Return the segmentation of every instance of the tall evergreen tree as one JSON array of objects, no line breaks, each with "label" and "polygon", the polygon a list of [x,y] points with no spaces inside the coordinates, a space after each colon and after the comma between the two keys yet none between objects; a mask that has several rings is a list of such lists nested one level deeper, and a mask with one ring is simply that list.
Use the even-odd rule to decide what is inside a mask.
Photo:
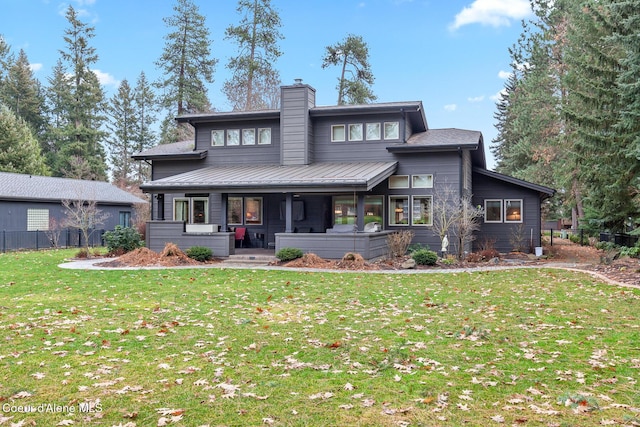
[{"label": "tall evergreen tree", "polygon": [[36,137],[40,136],[44,130],[45,124],[45,117],[43,113],[44,100],[42,94],[40,83],[35,78],[31,69],[25,52],[21,49],[15,62],[9,65],[4,82],[0,88],[0,99],[6,106],[14,111],[16,115],[23,118],[30,126],[33,132]]},{"label": "tall evergreen tree", "polygon": [[37,140],[34,136],[30,127],[25,120],[17,116],[14,112],[4,105],[0,104],[0,171],[26,174],[41,175],[48,175],[49,171],[41,154],[40,146]]},{"label": "tall evergreen tree", "polygon": [[239,25],[231,25],[226,30],[226,39],[231,39],[238,45],[239,51],[238,55],[230,60],[226,67],[232,71],[232,76],[224,84],[223,91],[233,106],[234,110],[244,111],[271,108],[277,108],[270,103],[278,97],[280,82],[279,72],[272,66],[282,54],[277,45],[278,40],[284,38],[279,30],[281,23],[279,15],[272,7],[270,0],[238,0],[237,12],[244,15]]},{"label": "tall evergreen tree", "polygon": [[[156,97],[151,85],[147,80],[144,72],[141,72],[137,80],[134,90],[134,97],[135,113],[137,118],[136,133],[133,137],[134,147],[134,152],[139,152],[156,145],[156,135],[152,127],[157,120],[158,104]],[[134,182],[139,184],[150,178],[150,166],[145,162],[137,162],[134,166],[135,172],[132,178]]]},{"label": "tall evergreen tree", "polygon": [[107,124],[107,128],[110,132],[107,142],[109,148],[112,174],[113,181],[121,184],[125,186],[130,184],[134,179],[134,167],[131,157],[133,153],[135,145],[134,138],[138,133],[136,128],[138,123],[135,106],[135,96],[127,80],[122,81],[116,94],[112,97],[108,108],[110,120]]},{"label": "tall evergreen tree", "polygon": [[10,47],[2,35],[0,35],[0,87],[1,87],[6,73],[10,65],[13,61],[11,53],[11,49]]},{"label": "tall evergreen tree", "polygon": [[84,179],[107,180],[104,148],[102,144],[105,134],[100,128],[106,119],[104,112],[106,106],[104,93],[96,75],[89,67],[98,61],[98,55],[89,42],[94,36],[94,28],[80,21],[74,8],[69,6],[65,15],[70,26],[65,32],[64,39],[67,49],[60,51],[62,61],[68,65],[65,71],[72,77],[56,88],[68,92],[60,94],[59,100],[65,102],[60,107],[63,118],[58,129],[54,134],[59,138],[53,142],[56,146],[53,169],[54,175],[79,177]]},{"label": "tall evergreen tree", "polygon": [[[175,15],[162,19],[171,30],[165,37],[165,46],[162,54],[156,64],[162,71],[163,75],[155,84],[163,93],[161,100],[163,107],[169,110],[170,115],[204,112],[210,111],[211,107],[207,95],[206,83],[212,83],[214,70],[217,63],[216,59],[211,58],[209,32],[204,17],[192,0],[177,0],[177,4],[173,8]],[[171,140],[175,141],[192,136],[192,130],[187,126],[181,126],[175,136],[171,136]]]},{"label": "tall evergreen tree", "polygon": [[337,105],[350,104],[361,104],[368,103],[377,99],[370,86],[374,83],[374,77],[369,62],[369,55],[368,46],[361,36],[351,35],[347,36],[344,40],[340,42],[325,48],[326,51],[323,59],[322,68],[326,68],[332,66],[339,66],[341,70],[337,86],[338,92]]}]

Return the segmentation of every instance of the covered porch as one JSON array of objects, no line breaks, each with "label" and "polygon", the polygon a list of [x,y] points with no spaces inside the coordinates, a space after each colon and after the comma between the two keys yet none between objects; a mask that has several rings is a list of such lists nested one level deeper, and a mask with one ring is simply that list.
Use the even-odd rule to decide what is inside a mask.
[{"label": "covered porch", "polygon": [[[388,232],[366,225],[375,219],[382,219],[383,212],[376,212],[376,217],[366,208],[372,189],[387,179],[397,168],[397,162],[354,162],[348,163],[321,163],[310,165],[282,166],[234,166],[206,168],[150,182],[141,187],[147,192],[152,193],[156,202],[153,218],[147,225],[147,248],[160,251],[169,241],[184,249],[194,246],[204,246],[212,249],[216,257],[229,257],[242,247],[270,249],[275,252],[285,247],[296,247],[307,253],[312,252],[324,258],[339,259],[347,252],[357,252],[367,260],[386,256]],[[165,199],[185,198],[190,195],[197,195],[198,200],[207,199],[205,221],[198,224],[176,219],[174,203],[165,203]],[[350,198],[353,208],[349,208],[349,217],[339,220],[334,205],[335,198]],[[245,233],[244,240],[236,241],[235,229],[242,229]]]}]

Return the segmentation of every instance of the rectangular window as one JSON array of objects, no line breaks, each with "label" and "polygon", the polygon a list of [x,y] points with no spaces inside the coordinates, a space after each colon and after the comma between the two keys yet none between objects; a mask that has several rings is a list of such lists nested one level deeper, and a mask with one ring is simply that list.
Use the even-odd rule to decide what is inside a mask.
[{"label": "rectangular window", "polygon": [[255,145],[255,129],[243,129],[242,132],[242,144],[245,145]]},{"label": "rectangular window", "polygon": [[231,225],[262,225],[263,209],[263,199],[260,197],[228,197],[227,212],[228,223]]},{"label": "rectangular window", "polygon": [[27,209],[27,231],[39,231],[37,230],[48,231],[49,229],[49,209]]},{"label": "rectangular window", "polygon": [[367,123],[366,126],[366,140],[380,140],[381,138],[381,127],[380,123]]},{"label": "rectangular window", "polygon": [[502,200],[485,200],[485,204],[484,208],[485,212],[485,216],[484,221],[488,223],[495,223],[502,222]]},{"label": "rectangular window", "polygon": [[356,207],[357,203],[357,199],[352,196],[336,196],[333,201],[334,211],[334,224],[356,224],[357,209]]},{"label": "rectangular window", "polygon": [[412,196],[412,224],[415,225],[429,226],[432,225],[432,196]]},{"label": "rectangular window", "polygon": [[211,145],[214,146],[224,146],[224,130],[212,130],[211,133]]},{"label": "rectangular window", "polygon": [[235,146],[239,145],[240,141],[240,131],[237,129],[229,129],[231,130],[227,130],[227,145],[230,146]]},{"label": "rectangular window", "polygon": [[404,189],[409,188],[409,176],[407,175],[394,175],[390,177],[389,178],[389,188],[392,189]]},{"label": "rectangular window", "polygon": [[399,122],[385,122],[384,125],[384,139],[386,140],[395,139],[399,139]]},{"label": "rectangular window", "polygon": [[363,125],[361,124],[350,124],[349,127],[349,141],[362,141],[363,139]]},{"label": "rectangular window", "polygon": [[331,130],[331,141],[334,142],[340,142],[345,141],[345,125],[332,125]]},{"label": "rectangular window", "polygon": [[122,227],[131,227],[131,212],[125,211],[120,211],[119,214],[119,225]]},{"label": "rectangular window", "polygon": [[504,200],[505,210],[505,215],[504,213],[505,222],[514,222],[518,223],[522,222],[522,200],[510,199]]},{"label": "rectangular window", "polygon": [[382,227],[383,221],[383,203],[384,197],[382,196],[371,195],[367,196],[366,195],[364,200],[365,204],[364,208],[365,214],[364,222],[365,224],[373,222],[379,223]]},{"label": "rectangular window", "polygon": [[183,221],[190,224],[204,224],[208,223],[208,206],[209,200],[205,197],[188,197],[186,198],[178,198],[174,199],[174,221]]},{"label": "rectangular window", "polygon": [[189,199],[179,198],[181,199],[174,199],[174,221],[182,221],[189,222]]},{"label": "rectangular window", "polygon": [[409,225],[409,196],[389,196],[389,210],[390,208],[389,217],[389,225]]},{"label": "rectangular window", "polygon": [[413,175],[412,178],[412,188],[433,188],[433,175],[429,174],[425,175]]},{"label": "rectangular window", "polygon": [[266,145],[271,144],[271,128],[262,128],[258,130],[258,134],[259,138],[258,143],[260,145]]}]

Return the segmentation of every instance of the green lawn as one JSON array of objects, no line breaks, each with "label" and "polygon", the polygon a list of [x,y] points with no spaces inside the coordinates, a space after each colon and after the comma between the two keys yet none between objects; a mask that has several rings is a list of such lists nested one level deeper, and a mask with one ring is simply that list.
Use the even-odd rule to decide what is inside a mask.
[{"label": "green lawn", "polygon": [[384,274],[238,270],[213,268],[127,271],[66,271],[56,267],[72,251],[0,254],[0,425],[193,426],[279,425],[284,426],[477,426],[482,425],[567,426],[640,425],[640,291],[603,284],[587,275],[550,269],[454,274]]}]

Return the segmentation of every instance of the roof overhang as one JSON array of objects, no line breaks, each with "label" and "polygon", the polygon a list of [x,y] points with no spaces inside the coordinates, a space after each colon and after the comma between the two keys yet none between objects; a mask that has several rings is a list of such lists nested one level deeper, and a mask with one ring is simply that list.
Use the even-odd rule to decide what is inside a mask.
[{"label": "roof overhang", "polygon": [[543,200],[551,197],[555,194],[556,190],[548,187],[526,181],[517,178],[502,174],[482,168],[474,167],[473,172],[495,179],[532,190],[540,193],[540,196]]},{"label": "roof overhang", "polygon": [[143,191],[153,193],[177,191],[182,192],[193,192],[204,191],[234,193],[239,192],[268,193],[295,192],[312,192],[317,193],[338,192],[369,191],[393,174],[397,168],[397,162],[351,162],[347,163],[316,163],[308,165],[239,165],[208,167],[157,180],[140,185]]},{"label": "roof overhang", "polygon": [[132,155],[131,158],[135,160],[151,161],[156,160],[198,160],[206,158],[208,154],[208,150],[198,150],[185,153],[158,154],[147,154],[141,153]]}]

